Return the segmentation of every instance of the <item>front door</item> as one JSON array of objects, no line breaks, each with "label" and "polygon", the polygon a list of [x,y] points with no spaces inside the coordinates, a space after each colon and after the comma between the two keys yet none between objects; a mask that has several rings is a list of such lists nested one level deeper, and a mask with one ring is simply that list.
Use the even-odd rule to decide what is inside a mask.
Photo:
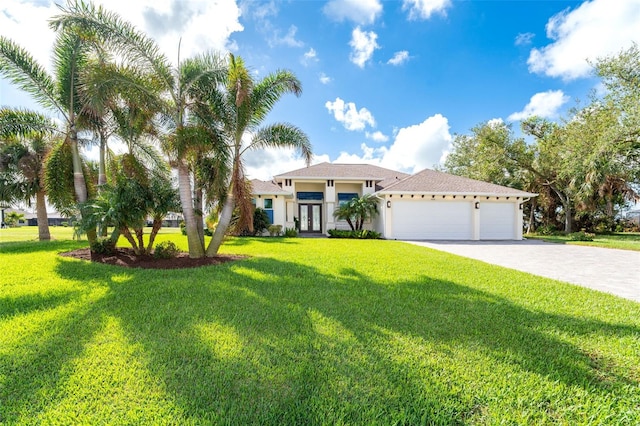
[{"label": "front door", "polygon": [[300,232],[321,232],[321,204],[299,204]]}]

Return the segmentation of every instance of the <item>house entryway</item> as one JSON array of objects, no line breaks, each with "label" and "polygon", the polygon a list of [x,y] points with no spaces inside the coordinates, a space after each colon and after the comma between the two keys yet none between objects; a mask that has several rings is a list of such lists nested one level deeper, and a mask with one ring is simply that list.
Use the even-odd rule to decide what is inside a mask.
[{"label": "house entryway", "polygon": [[303,233],[318,233],[322,232],[321,226],[322,220],[321,207],[323,206],[320,204],[299,204],[300,232]]}]

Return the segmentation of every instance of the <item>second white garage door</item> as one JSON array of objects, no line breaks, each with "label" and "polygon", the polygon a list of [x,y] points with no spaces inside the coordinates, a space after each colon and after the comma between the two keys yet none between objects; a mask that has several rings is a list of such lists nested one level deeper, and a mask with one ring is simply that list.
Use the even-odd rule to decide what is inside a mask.
[{"label": "second white garage door", "polygon": [[480,240],[510,240],[515,239],[514,233],[515,231],[515,207],[514,203],[480,203]]},{"label": "second white garage door", "polygon": [[418,201],[392,201],[392,215],[393,239],[410,239],[417,240],[421,239],[442,240],[470,240],[472,236],[472,203],[464,201],[443,201],[422,200]]}]

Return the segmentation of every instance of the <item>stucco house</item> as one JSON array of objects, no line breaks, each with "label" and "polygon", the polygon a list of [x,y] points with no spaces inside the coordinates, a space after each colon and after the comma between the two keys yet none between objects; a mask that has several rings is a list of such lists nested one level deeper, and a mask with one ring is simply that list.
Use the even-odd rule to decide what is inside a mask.
[{"label": "stucco house", "polygon": [[281,225],[285,228],[294,228],[298,220],[300,233],[326,234],[330,229],[349,229],[347,222],[336,221],[333,214],[336,207],[356,196],[372,194],[379,199],[379,215],[364,227],[381,233],[386,239],[467,240],[522,240],[522,204],[538,194],[532,193],[427,169],[412,175],[372,165],[321,163],[312,166],[276,175],[272,181],[251,180],[252,192],[256,207],[265,209],[272,223]]}]

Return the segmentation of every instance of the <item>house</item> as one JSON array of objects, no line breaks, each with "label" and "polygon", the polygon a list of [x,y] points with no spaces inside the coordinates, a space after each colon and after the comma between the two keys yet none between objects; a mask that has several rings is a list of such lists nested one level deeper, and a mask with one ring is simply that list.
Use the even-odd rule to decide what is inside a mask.
[{"label": "house", "polygon": [[479,240],[522,240],[522,205],[536,194],[427,169],[412,175],[376,166],[363,164],[336,164],[327,162],[277,175],[272,181],[251,180],[252,190],[256,206],[265,209],[272,223],[282,225],[284,229],[297,227],[301,233],[326,233],[331,229],[350,229],[346,222],[335,220],[333,213],[338,205],[357,196],[372,194],[379,199],[379,215],[366,224],[366,228],[380,232],[386,239]]}]

